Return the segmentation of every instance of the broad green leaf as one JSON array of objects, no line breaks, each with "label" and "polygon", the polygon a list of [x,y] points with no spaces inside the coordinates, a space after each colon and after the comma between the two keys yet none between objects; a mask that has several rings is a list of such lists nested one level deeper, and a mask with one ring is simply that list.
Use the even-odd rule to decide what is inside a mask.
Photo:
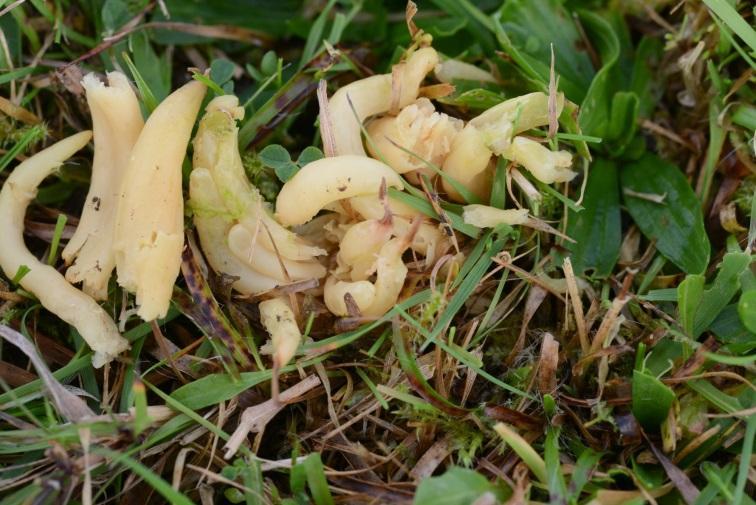
[{"label": "broad green leaf", "polygon": [[[302,0],[214,0],[210,2],[179,0],[165,0],[165,6],[170,15],[170,21],[179,21],[204,25],[227,25],[238,26],[253,30],[258,30],[269,36],[281,36],[287,33],[292,19],[299,16],[302,6]],[[170,44],[177,43],[181,44],[202,42],[206,43],[208,39],[204,37],[184,34],[166,30],[159,30],[159,38],[162,43]],[[155,20],[165,20],[158,8],[155,14]]]},{"label": "broad green leaf", "polygon": [[692,274],[687,276],[679,285],[677,289],[677,298],[680,323],[687,334],[692,334],[694,329],[696,313],[704,291],[705,276],[697,274]]},{"label": "broad green leaf", "polygon": [[101,15],[103,24],[105,29],[109,34],[113,33],[133,17],[132,13],[129,10],[127,3],[123,0],[106,0],[102,6],[102,10]]},{"label": "broad green leaf", "polygon": [[285,167],[292,162],[290,154],[282,145],[273,144],[265,147],[258,155],[261,162],[267,166],[275,169],[281,167]]},{"label": "broad green leaf", "polygon": [[642,370],[634,370],[632,384],[632,412],[634,416],[644,428],[655,431],[666,418],[675,396],[674,392],[657,378]]},{"label": "broad green leaf", "polygon": [[210,78],[217,84],[221,86],[232,79],[235,67],[232,62],[224,58],[217,58],[212,61],[210,68]]},{"label": "broad green leaf", "polygon": [[309,163],[323,158],[324,156],[323,152],[319,148],[312,146],[308,146],[301,152],[297,160],[297,164],[301,167],[303,167]]},{"label": "broad green leaf", "polygon": [[139,32],[131,35],[131,46],[133,53],[133,61],[140,74],[158,102],[159,103],[169,95],[171,91],[171,74],[172,66],[167,60],[167,55],[158,56],[154,49],[146,32]]},{"label": "broad green leaf", "polygon": [[640,101],[638,97],[635,93],[622,91],[614,94],[611,103],[610,121],[605,136],[605,140],[610,141],[609,145],[613,155],[616,156],[623,154],[635,136],[637,130]]},{"label": "broad green leaf", "polygon": [[648,118],[655,108],[663,89],[665,74],[654,71],[655,65],[663,55],[663,45],[660,39],[656,37],[643,37],[636,48],[631,80],[629,90],[635,93],[639,100],[639,117]]},{"label": "broad green leaf", "polygon": [[[646,237],[654,242],[658,251],[665,257],[686,273],[702,273],[708,265],[710,253],[710,244],[704,226],[699,202],[685,177],[677,167],[653,154],[647,153],[637,161],[629,164],[621,170],[620,178],[624,202],[632,218]],[[653,201],[661,198],[661,202]]]},{"label": "broad green leaf", "polygon": [[612,114],[612,102],[615,92],[619,90],[621,83],[616,79],[617,73],[613,71],[620,54],[620,44],[617,35],[607,21],[597,14],[589,12],[583,12],[580,19],[590,31],[593,36],[591,40],[596,46],[600,53],[603,66],[595,75],[586,93],[578,116],[580,127],[585,134],[598,136],[603,138],[608,135],[610,122],[614,121]]},{"label": "broad green leaf", "polygon": [[756,332],[749,331],[743,324],[739,316],[737,304],[731,304],[724,308],[710,326],[709,330],[714,333],[719,341],[725,344],[730,351],[736,353],[744,353],[756,348]]},{"label": "broad green leaf", "polygon": [[418,487],[412,505],[469,505],[486,493],[498,494],[496,488],[482,475],[472,470],[458,467],[452,467],[441,476],[428,478],[422,481]]},{"label": "broad green leaf", "polygon": [[700,275],[690,275],[678,286],[678,303],[681,320],[686,331],[692,338],[697,338],[710,326],[720,313],[729,303],[739,289],[738,279],[751,262],[750,255],[742,252],[732,252],[725,255],[713,283],[707,289],[703,290],[704,277]]},{"label": "broad green leaf", "polygon": [[578,274],[588,269],[593,269],[596,276],[605,277],[611,273],[619,256],[621,240],[621,223],[617,167],[614,162],[600,158],[595,160],[590,169],[583,201],[584,209],[580,212],[569,211],[567,234],[577,242],[566,246],[571,249],[571,259],[575,270]]},{"label": "broad green leaf", "polygon": [[[506,40],[499,38],[505,49],[514,58],[518,59],[517,64],[532,78],[537,79],[544,84],[549,83],[549,70],[551,58],[551,44],[553,44],[555,59],[555,71],[559,78],[559,87],[571,101],[581,103],[595,74],[594,69],[579,31],[570,14],[558,0],[511,0],[503,4],[499,18]],[[515,50],[517,54],[511,54],[511,50]]]},{"label": "broad green leaf", "polygon": [[289,163],[284,165],[274,167],[274,171],[279,180],[284,183],[291,179],[299,170],[300,167],[293,162]]},{"label": "broad green leaf", "polygon": [[435,5],[449,14],[452,19],[465,21],[465,28],[475,41],[477,41],[486,52],[493,52],[495,46],[493,37],[491,33],[493,30],[492,22],[489,17],[481,11],[469,0],[431,0]]},{"label": "broad green leaf", "polygon": [[276,73],[278,68],[278,58],[275,51],[271,50],[266,52],[261,60],[260,65],[260,70],[265,77],[270,76]]},{"label": "broad green leaf", "polygon": [[589,448],[585,448],[580,454],[572,472],[570,484],[568,490],[571,494],[567,497],[572,500],[577,501],[584,487],[588,482],[594,468],[601,458],[601,454]]},{"label": "broad green leaf", "polygon": [[434,40],[441,37],[450,37],[458,33],[467,26],[468,20],[463,17],[459,17],[449,16],[451,17],[439,18],[417,19],[416,22],[417,26],[434,37]]},{"label": "broad green leaf", "polygon": [[738,304],[738,313],[743,326],[751,332],[756,333],[756,290],[750,290],[741,294]]}]

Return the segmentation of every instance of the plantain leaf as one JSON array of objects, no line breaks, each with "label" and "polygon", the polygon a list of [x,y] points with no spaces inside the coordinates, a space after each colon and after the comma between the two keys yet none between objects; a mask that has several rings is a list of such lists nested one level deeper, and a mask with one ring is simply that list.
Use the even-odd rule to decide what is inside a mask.
[{"label": "plantain leaf", "polygon": [[666,418],[675,396],[674,392],[667,386],[663,384],[660,380],[645,371],[639,370],[635,370],[633,374],[632,389],[632,412],[634,416],[644,428],[655,431]]},{"label": "plantain leaf", "polygon": [[659,252],[684,272],[696,274],[703,272],[708,265],[710,253],[710,243],[704,227],[699,201],[681,171],[675,166],[651,153],[647,153],[637,161],[629,164],[621,171],[620,178],[624,202],[632,218],[646,237],[654,242]]},{"label": "plantain leaf", "polygon": [[577,242],[569,245],[574,269],[578,274],[588,269],[593,269],[596,276],[605,277],[610,274],[619,256],[621,237],[621,227],[617,167],[614,162],[600,158],[593,163],[589,174],[583,201],[584,209],[580,212],[569,211],[567,234]]}]

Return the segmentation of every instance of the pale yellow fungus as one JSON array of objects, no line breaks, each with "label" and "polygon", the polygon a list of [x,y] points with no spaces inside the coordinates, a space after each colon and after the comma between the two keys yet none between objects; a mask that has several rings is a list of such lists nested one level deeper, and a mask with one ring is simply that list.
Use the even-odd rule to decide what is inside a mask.
[{"label": "pale yellow fungus", "polygon": [[36,296],[45,308],[75,328],[94,352],[92,360],[93,366],[100,367],[130,347],[128,341],[122,337],[110,316],[88,295],[70,285],[55,268],[39,261],[25,246],[23,235],[25,213],[30,201],[35,198],[39,184],[66,160],[88,143],[92,135],[91,131],[84,131],[60,141],[30,157],[16,167],[6,181],[0,193],[0,230],[3,240],[0,250],[0,266],[8,278],[14,278],[24,267],[29,270],[18,281],[22,287]]}]

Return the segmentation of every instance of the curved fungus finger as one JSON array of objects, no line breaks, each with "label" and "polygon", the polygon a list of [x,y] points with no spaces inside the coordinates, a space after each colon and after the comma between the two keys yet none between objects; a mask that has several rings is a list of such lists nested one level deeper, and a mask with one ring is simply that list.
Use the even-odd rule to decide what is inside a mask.
[{"label": "curved fungus finger", "polygon": [[284,184],[276,200],[276,216],[282,224],[290,226],[302,224],[310,220],[322,209],[330,203],[355,196],[378,193],[384,179],[387,186],[403,189],[403,184],[400,176],[388,166],[381,162],[364,156],[346,155],[320,159],[309,163]]},{"label": "curved fungus finger", "polygon": [[297,261],[307,261],[316,256],[325,254],[324,250],[310,244],[277,222],[273,217],[258,190],[249,181],[245,173],[239,152],[237,118],[243,115],[243,110],[238,105],[238,98],[232,95],[224,95],[211,100],[200,122],[194,141],[193,166],[207,168],[210,172],[228,213],[246,227],[252,233],[256,233],[256,240],[270,251],[276,250],[284,258]]},{"label": "curved fungus finger", "polygon": [[[484,137],[475,126],[468,124],[462,131],[455,136],[453,143],[443,165],[443,172],[456,181],[461,184],[483,201],[488,201],[493,176],[490,164],[493,153],[486,145]],[[447,178],[442,178],[442,185],[450,199],[459,202],[464,202],[464,198],[452,185]]]},{"label": "curved fungus finger", "polygon": [[23,266],[29,269],[19,282],[22,287],[36,296],[45,308],[75,328],[94,352],[92,362],[94,367],[99,367],[115,358],[119,354],[129,348],[129,343],[119,333],[116,325],[110,317],[91,297],[69,284],[56,269],[39,261],[26,247],[23,236],[24,220],[27,207],[36,194],[38,185],[65,161],[88,143],[92,135],[90,131],[85,131],[64,139],[30,157],[17,166],[6,181],[0,193],[0,232],[4,238],[0,251],[0,266],[8,277],[12,279]]},{"label": "curved fungus finger", "polygon": [[324,288],[323,296],[326,306],[330,312],[337,316],[346,317],[351,315],[349,310],[346,305],[344,298],[347,293],[351,296],[357,306],[362,314],[367,310],[375,299],[376,289],[373,283],[366,280],[349,282],[336,279],[332,274],[327,279]]},{"label": "curved fungus finger", "polygon": [[502,224],[513,225],[520,225],[526,222],[528,218],[528,209],[510,209],[504,210],[489,206],[475,204],[465,206],[463,210],[463,219],[465,223],[481,228],[494,228]]},{"label": "curved fungus finger", "polygon": [[435,77],[441,82],[446,83],[452,83],[456,80],[464,80],[491,83],[496,83],[497,81],[493,74],[472,64],[463,61],[452,59],[448,59],[441,62],[435,67],[434,72]]},{"label": "curved fungus finger", "polygon": [[287,300],[282,297],[278,297],[260,302],[259,307],[261,323],[270,335],[271,339],[274,368],[279,369],[287,364],[295,355],[302,338],[302,334],[297,324],[295,316]]},{"label": "curved fungus finger", "polygon": [[[385,214],[385,206],[380,197],[378,192],[371,194],[356,196],[349,199],[349,204],[352,209],[364,219],[371,219],[380,220]],[[421,212],[413,207],[401,201],[394,199],[389,196],[386,201],[393,217],[402,217],[407,219],[411,219],[416,216],[422,216]]]},{"label": "curved fungus finger", "polygon": [[414,101],[418,96],[420,86],[424,78],[438,63],[438,55],[434,49],[428,47],[419,49],[409,56],[406,62],[395,72],[398,82],[394,86],[392,74],[376,75],[350,83],[336,91],[329,101],[328,106],[333,135],[335,155],[354,155],[365,156],[361,135],[361,124],[369,117],[388,112],[392,106],[394,90],[398,89],[397,106],[402,108]]},{"label": "curved fungus finger", "polygon": [[373,157],[384,161],[400,174],[419,170],[430,177],[434,177],[436,173],[426,166],[426,161],[440,167],[450,150],[454,137],[462,128],[462,121],[442,113],[436,112],[431,102],[426,98],[421,98],[402,109],[396,117],[388,116],[374,120],[368,125],[367,130],[373,142],[368,145],[368,150]]},{"label": "curved fungus finger", "polygon": [[402,259],[402,255],[408,244],[404,238],[394,238],[384,245],[377,259],[377,268],[375,285],[375,296],[371,304],[362,311],[363,315],[367,317],[380,317],[393,307],[396,303],[403,287],[408,270]]},{"label": "curved fungus finger", "polygon": [[246,263],[255,270],[267,276],[278,280],[284,283],[288,282],[323,278],[327,272],[324,266],[316,261],[296,261],[278,257],[276,253],[265,248],[260,242],[256,243],[252,233],[244,226],[237,224],[230,227],[228,234],[228,246],[232,253],[240,260]]},{"label": "curved fungus finger", "polygon": [[568,182],[578,174],[570,169],[572,165],[572,155],[566,151],[552,151],[542,144],[533,140],[523,137],[515,137],[510,146],[501,154],[506,158],[526,168],[535,178],[544,183],[549,184],[556,182]]},{"label": "curved fungus finger", "polygon": [[372,219],[353,224],[346,232],[339,245],[338,260],[341,264],[351,269],[350,276],[353,281],[365,280],[374,273],[376,260],[379,253],[384,244],[392,237],[393,223]]},{"label": "curved fungus finger", "polygon": [[218,193],[211,175],[207,169],[201,168],[195,168],[190,175],[190,200],[189,204],[193,211],[193,218],[203,252],[210,266],[217,273],[236,278],[231,286],[242,294],[255,295],[273,289],[280,284],[277,280],[262,274],[252,268],[246,263],[238,259],[229,248],[227,243],[228,233],[233,224],[232,220],[226,215],[222,199]]},{"label": "curved fungus finger", "polygon": [[94,74],[87,74],[82,81],[93,121],[94,149],[91,182],[79,223],[74,234],[61,253],[67,264],[73,263],[66,271],[65,278],[72,283],[82,282],[83,291],[98,300],[107,299],[108,282],[115,265],[115,255],[113,248],[116,209],[121,186],[133,147],[144,125],[137,98],[126,77],[120,71],[107,74],[109,86],[104,85]]},{"label": "curved fungus finger", "polygon": [[[482,134],[487,147],[497,154],[501,154],[509,145],[514,135],[542,126],[549,125],[548,94],[541,92],[535,92],[509,99],[495,106],[488,109],[476,117],[470,120],[469,124],[478,129]],[[564,93],[558,93],[556,103],[556,117],[560,115],[564,105]]]},{"label": "curved fungus finger", "polygon": [[115,236],[115,248],[118,283],[131,292],[135,292],[139,315],[145,322],[164,317],[168,310],[175,281],[179,274],[184,241],[183,224],[182,165],[194,123],[206,90],[205,85],[197,81],[192,81],[172,93],[151,113],[134,147],[125,176],[117,213]]},{"label": "curved fungus finger", "polygon": [[[443,171],[455,180],[463,185],[484,201],[488,200],[492,178],[492,172],[489,168],[491,158],[494,154],[503,156],[508,159],[526,149],[529,153],[534,149],[527,147],[511,147],[514,135],[531,129],[549,124],[548,94],[536,92],[510,99],[490,108],[471,120],[455,138],[452,146],[443,166]],[[444,179],[443,186],[451,200],[463,202],[463,198],[448,181]],[[556,115],[560,114],[564,104],[564,94],[557,94]]]}]

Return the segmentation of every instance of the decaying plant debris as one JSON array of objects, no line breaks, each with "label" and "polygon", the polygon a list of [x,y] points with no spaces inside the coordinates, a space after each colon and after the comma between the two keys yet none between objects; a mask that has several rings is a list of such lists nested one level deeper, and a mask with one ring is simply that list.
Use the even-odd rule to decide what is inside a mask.
[{"label": "decaying plant debris", "polygon": [[237,10],[168,0],[153,3],[110,0],[101,6],[62,2],[14,2],[0,9],[0,336],[13,345],[0,348],[0,443],[3,503],[348,503],[479,504],[752,503],[756,426],[753,354],[756,344],[756,228],[754,16],[745,2],[626,3],[543,0],[480,2],[435,0],[430,4],[354,1],[253,3]]}]

